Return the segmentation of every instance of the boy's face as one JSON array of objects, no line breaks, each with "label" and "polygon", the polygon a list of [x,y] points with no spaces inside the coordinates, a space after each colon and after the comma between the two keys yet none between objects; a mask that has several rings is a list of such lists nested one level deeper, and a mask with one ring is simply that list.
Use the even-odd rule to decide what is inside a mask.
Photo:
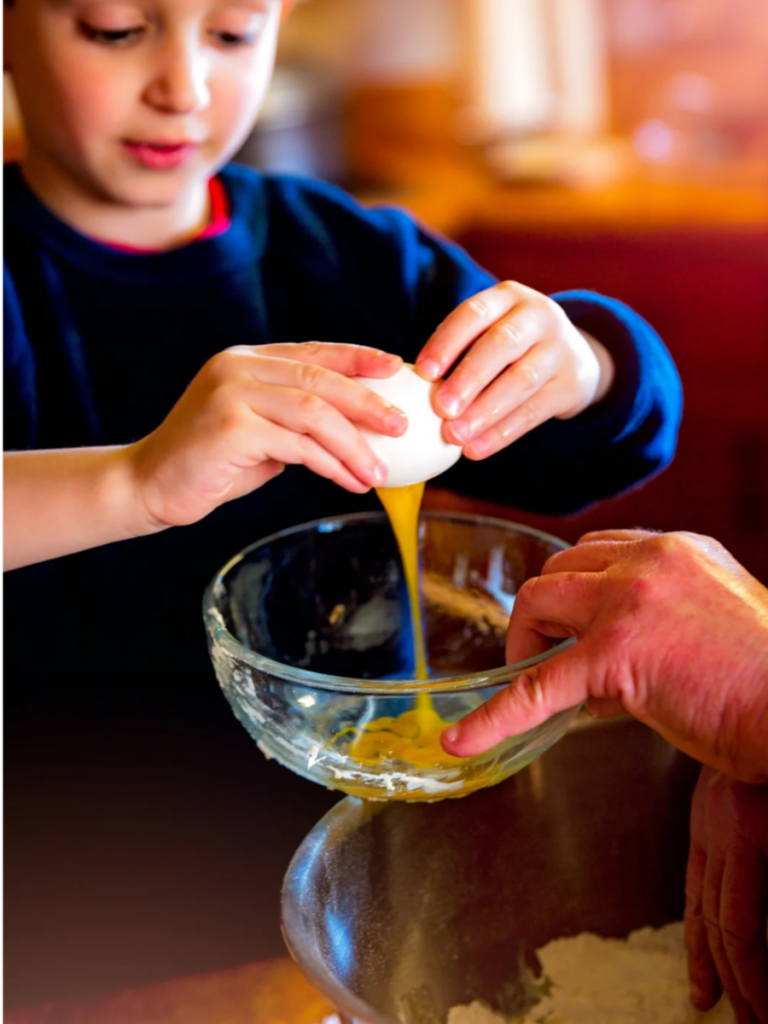
[{"label": "boy's face", "polygon": [[57,176],[97,198],[128,206],[161,207],[171,204],[192,184],[205,180],[238,149],[256,118],[272,73],[282,4],[279,0],[17,0],[6,12],[6,65],[10,67],[22,110],[30,161],[54,183]]}]

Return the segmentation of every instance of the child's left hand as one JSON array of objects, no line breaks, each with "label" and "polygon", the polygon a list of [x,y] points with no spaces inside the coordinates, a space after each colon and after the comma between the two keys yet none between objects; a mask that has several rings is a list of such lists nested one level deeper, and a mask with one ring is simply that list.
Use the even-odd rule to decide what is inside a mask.
[{"label": "child's left hand", "polygon": [[508,280],[478,294],[458,306],[437,329],[416,360],[415,366],[420,375],[432,381],[439,380],[465,351],[461,362],[435,394],[434,408],[446,421],[442,427],[445,441],[462,446],[464,455],[475,460],[485,459],[552,417],[567,419],[575,416],[605,396],[613,383],[614,365],[611,356],[600,343],[575,327],[557,302],[530,288]]}]

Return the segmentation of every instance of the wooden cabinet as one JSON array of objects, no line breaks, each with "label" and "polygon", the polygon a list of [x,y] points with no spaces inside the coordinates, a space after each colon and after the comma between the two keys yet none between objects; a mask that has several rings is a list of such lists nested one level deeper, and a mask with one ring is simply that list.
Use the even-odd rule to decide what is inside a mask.
[{"label": "wooden cabinet", "polygon": [[[564,520],[482,506],[491,512],[517,518],[574,540],[587,529],[611,526],[690,530],[717,537],[756,575],[768,584],[768,229],[710,228],[659,231],[533,232],[483,226],[466,231],[460,241],[479,262],[501,277],[516,279],[547,293],[582,286],[625,300],[653,324],[667,343],[680,369],[685,391],[685,411],[678,452],[672,467],[644,487]],[[467,508],[467,500],[444,493],[431,495],[429,503]]]}]

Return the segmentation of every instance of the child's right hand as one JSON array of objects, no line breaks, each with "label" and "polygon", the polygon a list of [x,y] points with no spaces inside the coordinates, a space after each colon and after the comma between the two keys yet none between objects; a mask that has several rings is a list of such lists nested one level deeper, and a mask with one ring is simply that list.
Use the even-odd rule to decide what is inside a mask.
[{"label": "child's right hand", "polygon": [[392,376],[402,365],[402,358],[361,346],[315,342],[231,348],[216,355],[202,368],[160,427],[129,448],[135,491],[151,530],[197,522],[219,505],[257,489],[278,474],[286,464],[300,464],[360,495],[386,481],[386,471],[357,428],[361,427],[399,437],[408,425],[403,413],[350,377],[361,376],[384,378]]}]

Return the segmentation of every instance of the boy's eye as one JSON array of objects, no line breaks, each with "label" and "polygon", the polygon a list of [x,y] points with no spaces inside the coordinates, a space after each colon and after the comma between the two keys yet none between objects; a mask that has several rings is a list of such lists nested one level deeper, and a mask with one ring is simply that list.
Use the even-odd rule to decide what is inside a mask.
[{"label": "boy's eye", "polygon": [[256,42],[266,23],[266,15],[262,12],[247,12],[228,11],[221,19],[217,19],[219,24],[210,28],[210,35],[220,45],[226,48],[251,45]]},{"label": "boy's eye", "polygon": [[108,46],[120,46],[136,39],[142,33],[143,28],[139,26],[121,29],[103,29],[81,21],[80,27],[82,34],[89,40]]},{"label": "boy's eye", "polygon": [[232,47],[249,45],[254,43],[258,34],[254,32],[246,33],[237,33],[226,31],[217,31],[213,30],[212,34],[217,41],[226,47]]}]

